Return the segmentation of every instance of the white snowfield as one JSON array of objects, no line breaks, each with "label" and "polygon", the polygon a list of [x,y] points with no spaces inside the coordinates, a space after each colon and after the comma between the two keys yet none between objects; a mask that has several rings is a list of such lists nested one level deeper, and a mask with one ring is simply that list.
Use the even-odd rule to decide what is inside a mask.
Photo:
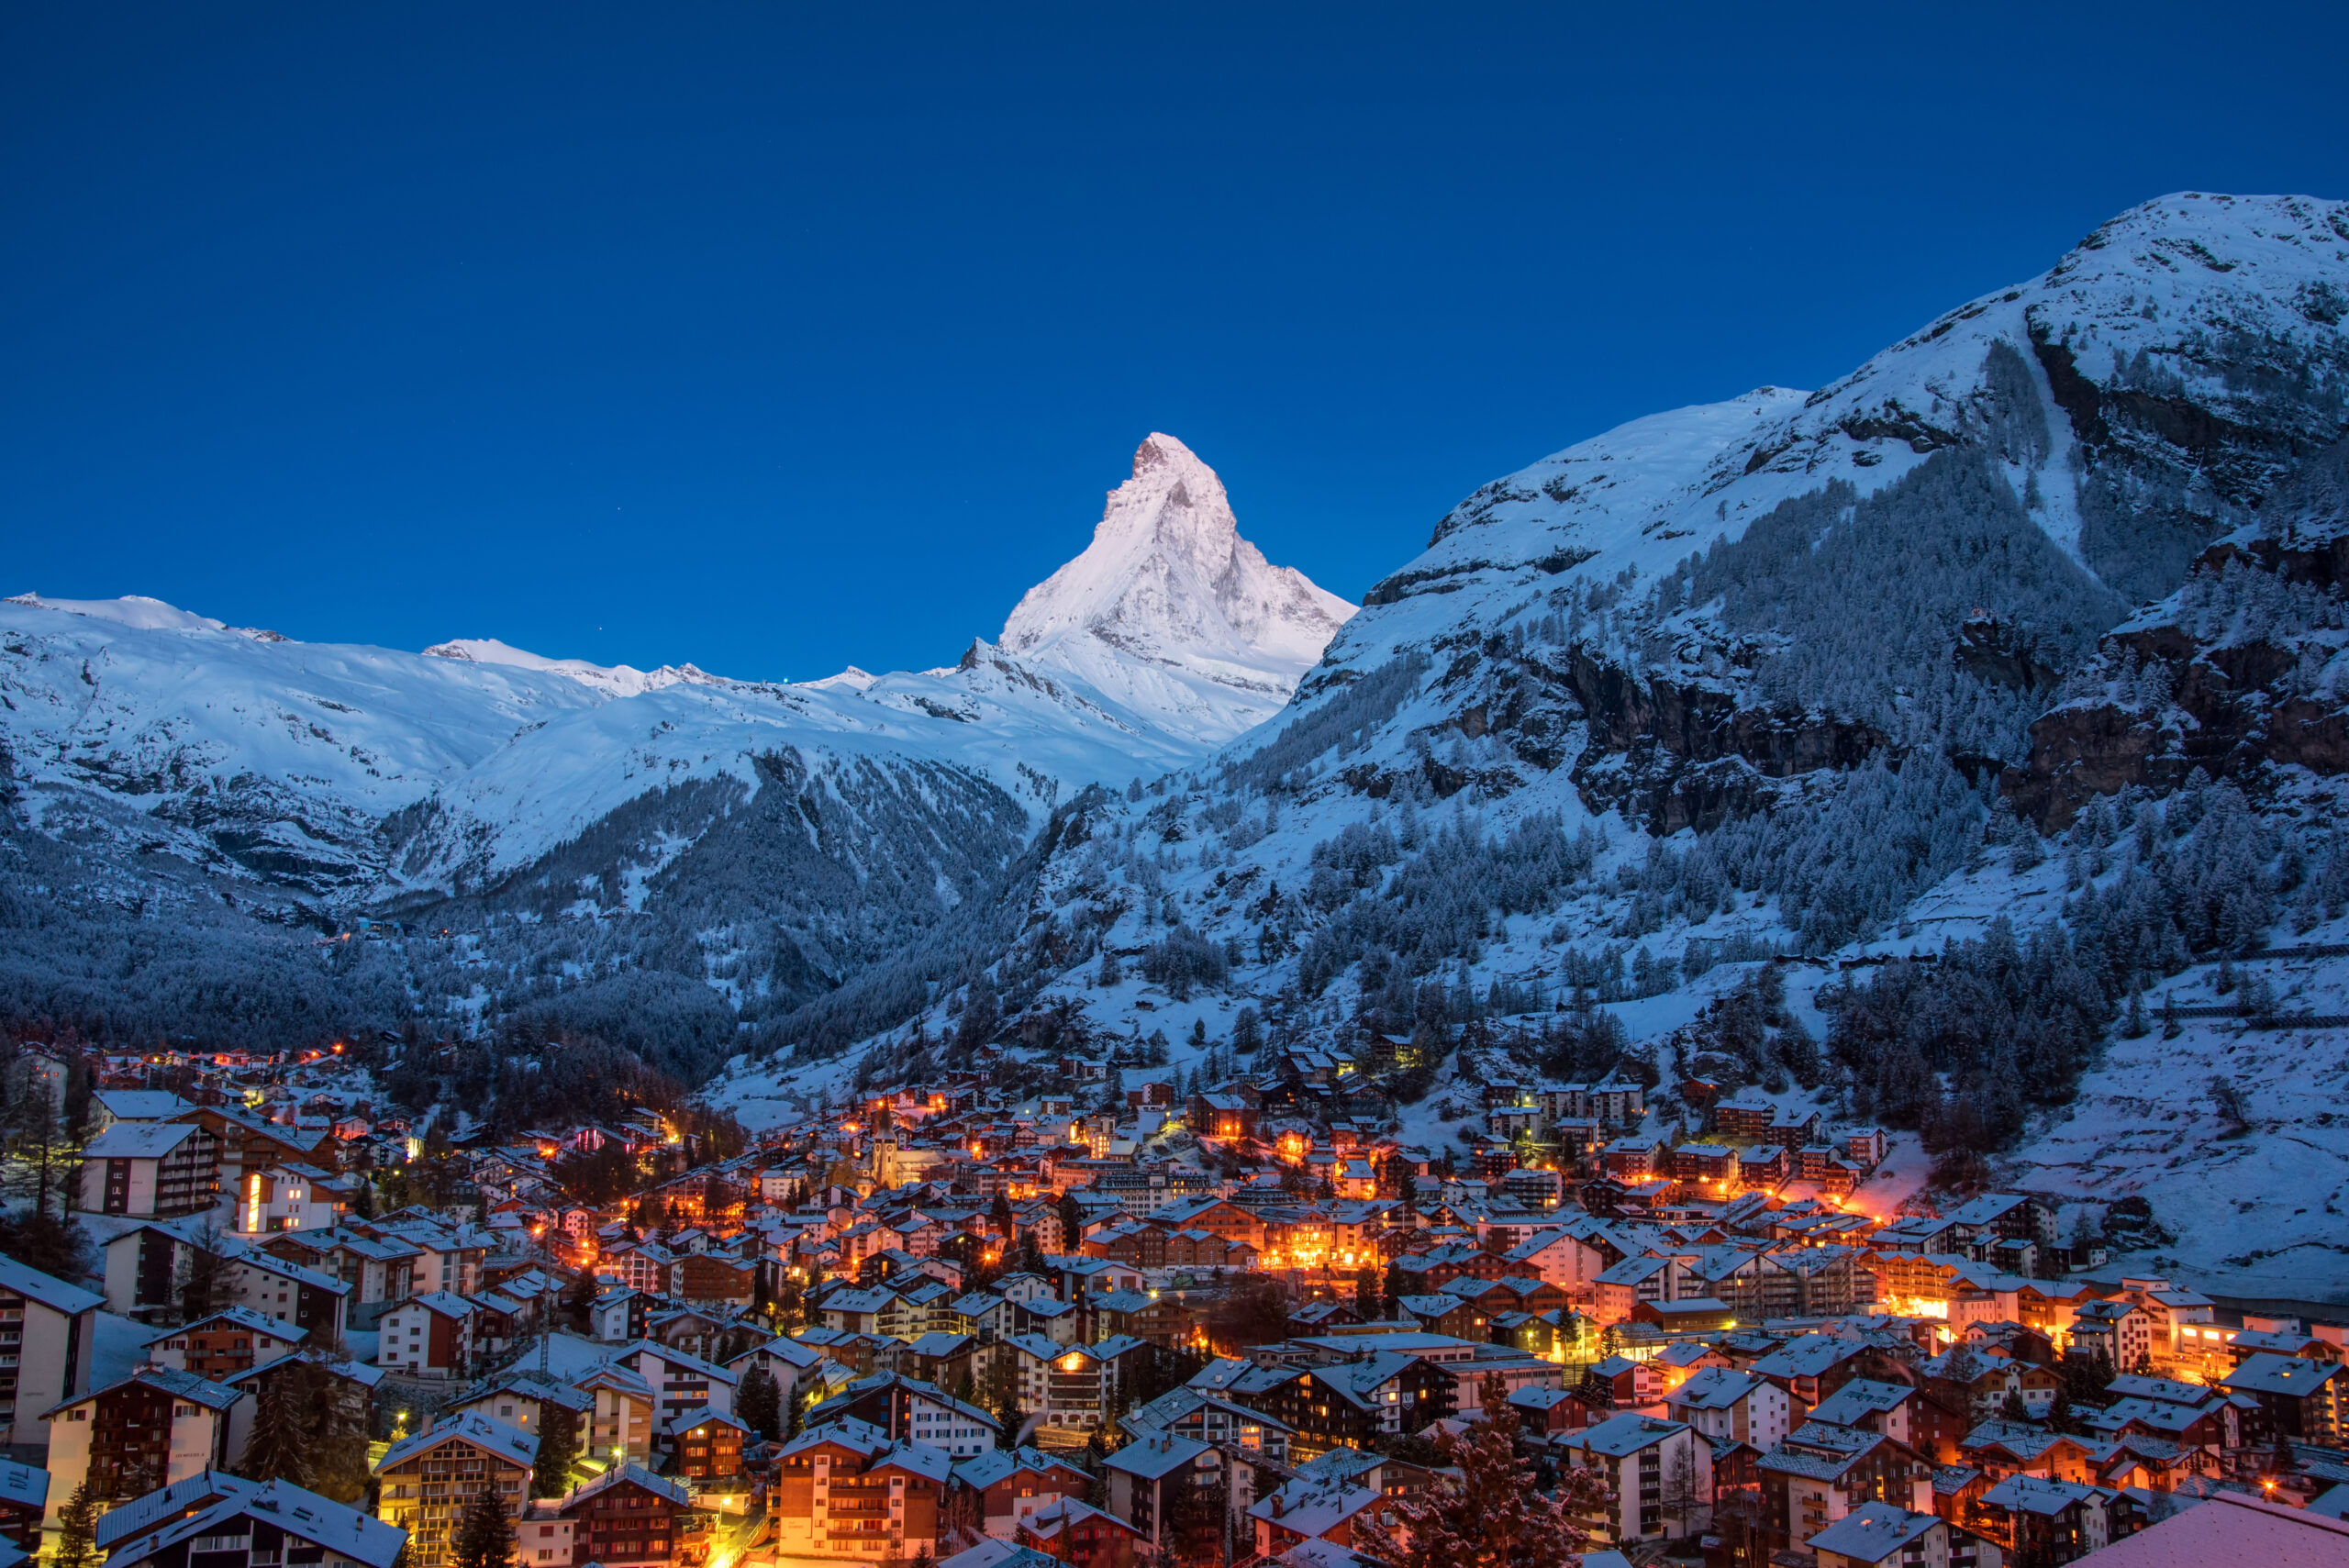
[{"label": "white snowfield", "polygon": [[[727,679],[686,664],[647,672],[546,657],[490,639],[453,639],[416,654],[358,645],[312,645],[235,628],[150,598],[63,601],[27,595],[0,604],[0,731],[37,821],[59,807],[129,806],[147,818],[138,828],[205,862],[203,828],[231,799],[250,833],[307,864],[332,866],[354,895],[442,887],[460,867],[476,877],[523,866],[649,789],[726,774],[757,789],[756,756],[796,748],[818,773],[856,757],[950,765],[985,776],[1032,809],[1089,783],[1121,784],[1183,766],[1279,707],[1350,608],[1241,540],[1216,476],[1177,441],[1152,436],[1085,555],[1024,600],[1012,626],[1063,625],[1070,638],[1038,632],[1026,657],[977,639],[956,668],[875,676],[857,669],[799,685]],[[430,797],[442,808],[440,828],[381,884],[362,888],[373,822]]]}]

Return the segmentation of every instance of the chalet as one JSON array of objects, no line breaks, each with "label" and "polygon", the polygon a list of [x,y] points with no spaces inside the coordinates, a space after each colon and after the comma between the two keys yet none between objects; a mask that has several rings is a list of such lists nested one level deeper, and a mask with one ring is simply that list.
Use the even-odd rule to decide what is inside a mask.
[{"label": "chalet", "polygon": [[106,1298],[0,1256],[0,1440],[22,1451],[45,1446],[50,1437],[43,1412],[89,1389],[95,1358],[97,1314]]},{"label": "chalet", "polygon": [[477,1496],[484,1492],[497,1498],[511,1518],[522,1516],[539,1440],[501,1421],[469,1411],[392,1444],[373,1467],[380,1486],[379,1518],[407,1531],[409,1561],[417,1568],[436,1568],[451,1560],[458,1523]]},{"label": "chalet", "polygon": [[904,1559],[926,1552],[935,1561],[940,1540],[952,1529],[948,1502],[953,1483],[950,1459],[942,1451],[919,1444],[893,1444],[877,1429],[861,1422],[844,1421],[810,1429],[781,1449],[770,1499],[777,1551],[784,1555]]},{"label": "chalet", "polygon": [[631,1367],[658,1396],[658,1418],[663,1424],[686,1411],[705,1407],[730,1414],[739,1380],[737,1373],[683,1351],[640,1340],[611,1357],[612,1362]]},{"label": "chalet", "polygon": [[[1257,1557],[1285,1561],[1353,1561],[1358,1526],[1380,1520],[1388,1506],[1377,1489],[1324,1476],[1300,1476],[1252,1504],[1246,1514],[1257,1527]],[[1346,1555],[1341,1559],[1324,1555],[1333,1548]]]},{"label": "chalet", "polygon": [[960,1487],[977,1497],[977,1513],[986,1536],[998,1540],[1010,1540],[1018,1524],[1052,1500],[1063,1496],[1084,1498],[1092,1478],[1075,1465],[1025,1446],[1014,1451],[992,1450],[969,1458],[954,1467],[954,1480]]},{"label": "chalet", "polygon": [[1890,1502],[1923,1512],[1932,1507],[1932,1467],[1912,1448],[1883,1434],[1854,1428],[1806,1421],[1757,1462],[1765,1523],[1777,1537],[1789,1541],[1806,1540],[1870,1502]]},{"label": "chalet", "polygon": [[1016,1549],[1043,1562],[1063,1562],[1074,1568],[1131,1568],[1141,1557],[1142,1535],[1124,1521],[1075,1497],[1059,1496],[1049,1499],[1016,1524],[1011,1540]]},{"label": "chalet", "polygon": [[806,1417],[809,1426],[852,1420],[870,1426],[893,1442],[918,1442],[937,1447],[957,1460],[995,1450],[1006,1436],[998,1420],[977,1407],[950,1396],[936,1385],[896,1373],[884,1373],[854,1381],[810,1410]]},{"label": "chalet", "polygon": [[681,1256],[671,1265],[669,1285],[670,1293],[683,1300],[748,1307],[756,1296],[757,1262],[714,1251]]},{"label": "chalet", "polygon": [[1138,1439],[1162,1432],[1263,1457],[1275,1463],[1286,1462],[1292,1429],[1277,1419],[1205,1389],[1186,1385],[1169,1392],[1126,1414],[1119,1422],[1126,1432]]},{"label": "chalet", "polygon": [[678,1480],[656,1475],[635,1462],[623,1462],[558,1496],[529,1501],[516,1524],[514,1562],[518,1566],[551,1563],[555,1568],[582,1568],[592,1563],[652,1568],[681,1561],[692,1503],[690,1488]]},{"label": "chalet", "polygon": [[1794,1425],[1789,1396],[1780,1385],[1756,1374],[1720,1366],[1698,1371],[1664,1397],[1664,1405],[1672,1418],[1687,1424],[1717,1445],[1725,1441],[1742,1442],[1766,1452],[1787,1435]]},{"label": "chalet", "polygon": [[1857,1373],[1848,1363],[1866,1348],[1861,1342],[1816,1333],[1791,1340],[1754,1362],[1749,1370],[1784,1387],[1796,1404],[1798,1416],[1805,1414]]},{"label": "chalet", "polygon": [[598,1455],[615,1455],[643,1464],[651,1460],[653,1433],[658,1423],[659,1398],[651,1383],[629,1365],[607,1363],[575,1379],[573,1386],[594,1401],[588,1419],[588,1451]]},{"label": "chalet", "polygon": [[1447,1367],[1419,1355],[1382,1350],[1355,1360],[1298,1370],[1264,1391],[1234,1395],[1238,1402],[1261,1410],[1292,1429],[1291,1451],[1307,1458],[1340,1444],[1366,1449],[1381,1438],[1411,1434],[1453,1412],[1457,1402],[1456,1381]]},{"label": "chalet", "polygon": [[238,1229],[250,1237],[274,1232],[330,1229],[340,1226],[348,1211],[352,1182],[311,1164],[295,1163],[246,1170],[241,1189],[235,1194]]},{"label": "chalet", "polygon": [[86,1480],[92,1497],[106,1506],[131,1500],[157,1487],[225,1463],[228,1410],[242,1396],[237,1390],[186,1372],[149,1365],[109,1385],[66,1400],[44,1413],[50,1427],[47,1469],[50,1477],[48,1526],[55,1529],[57,1511]]},{"label": "chalet", "polygon": [[596,1407],[593,1396],[552,1374],[543,1380],[533,1371],[513,1366],[497,1375],[473,1385],[456,1397],[450,1409],[456,1412],[472,1411],[504,1422],[535,1437],[542,1433],[547,1407],[554,1407],[575,1419],[585,1419]]},{"label": "chalet", "polygon": [[2071,1326],[2069,1353],[2099,1358],[2120,1372],[2133,1371],[2149,1355],[2155,1338],[2155,1317],[2130,1299],[2115,1299],[2085,1302],[2076,1309]]},{"label": "chalet", "polygon": [[233,1307],[151,1338],[145,1343],[149,1359],[158,1364],[184,1370],[212,1380],[225,1382],[232,1376],[295,1352],[309,1334],[304,1329],[291,1327],[242,1307]]},{"label": "chalet", "polygon": [[1736,1155],[1736,1185],[1740,1191],[1774,1191],[1787,1183],[1792,1172],[1791,1158],[1786,1147],[1779,1144],[1760,1144],[1741,1149]]},{"label": "chalet", "polygon": [[301,1380],[294,1388],[299,1397],[332,1410],[348,1431],[366,1430],[375,1407],[375,1391],[386,1374],[379,1368],[351,1361],[328,1361],[315,1355],[281,1357],[244,1372],[230,1373],[220,1379],[245,1396],[230,1407],[226,1451],[241,1457],[266,1391],[281,1378],[295,1377]]},{"label": "chalet", "polygon": [[2023,1562],[2066,1563],[2100,1550],[2109,1543],[2110,1493],[2093,1485],[2014,1474],[1986,1489],[1976,1502],[1976,1515],[1985,1534],[2000,1543],[2013,1558]]},{"label": "chalet", "polygon": [[751,1428],[733,1417],[704,1408],[679,1416],[669,1425],[676,1475],[691,1481],[703,1482],[742,1475],[744,1469],[742,1462],[745,1446],[757,1440]]},{"label": "chalet", "polygon": [[1160,1430],[1119,1448],[1104,1461],[1110,1512],[1133,1529],[1145,1545],[1172,1554],[1194,1544],[1168,1540],[1169,1517],[1181,1511],[1174,1498],[1179,1492],[1210,1487],[1221,1479],[1218,1451],[1209,1444]]}]

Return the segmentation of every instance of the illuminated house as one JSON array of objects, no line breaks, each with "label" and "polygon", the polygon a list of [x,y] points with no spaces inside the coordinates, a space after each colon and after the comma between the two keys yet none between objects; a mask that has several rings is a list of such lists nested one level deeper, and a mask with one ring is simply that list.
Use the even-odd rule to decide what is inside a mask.
[{"label": "illuminated house", "polygon": [[635,1463],[624,1463],[556,1498],[532,1500],[516,1528],[515,1568],[567,1568],[592,1563],[635,1568],[662,1568],[697,1560],[700,1554],[686,1548],[691,1506],[691,1490],[678,1481],[654,1474]]},{"label": "illuminated house", "polygon": [[689,1480],[704,1481],[741,1475],[744,1443],[753,1440],[752,1429],[732,1416],[704,1408],[681,1415],[671,1423],[675,1474]]},{"label": "illuminated house", "polygon": [[436,1568],[451,1558],[460,1520],[477,1496],[485,1492],[496,1498],[511,1518],[519,1518],[524,1507],[539,1440],[506,1423],[469,1412],[393,1444],[373,1467],[380,1485],[379,1518],[408,1531],[410,1562],[417,1568]]},{"label": "illuminated house", "polygon": [[769,1501],[778,1554],[903,1560],[923,1553],[936,1561],[940,1539],[952,1531],[952,1461],[943,1451],[918,1443],[893,1444],[877,1429],[861,1422],[847,1421],[811,1429],[783,1448]]}]

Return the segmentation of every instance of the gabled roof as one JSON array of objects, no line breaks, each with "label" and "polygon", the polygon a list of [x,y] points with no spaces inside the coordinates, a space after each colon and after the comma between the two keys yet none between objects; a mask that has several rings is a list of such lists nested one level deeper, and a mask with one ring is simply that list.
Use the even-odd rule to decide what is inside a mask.
[{"label": "gabled roof", "polygon": [[1626,1411],[1566,1437],[1566,1446],[1612,1457],[1627,1456],[1663,1440],[1674,1434],[1690,1429],[1683,1423],[1658,1419]]},{"label": "gabled roof", "polygon": [[175,1399],[200,1405],[211,1410],[225,1410],[244,1396],[242,1391],[187,1372],[151,1364],[136,1368],[130,1374],[105,1386],[59,1402],[42,1414],[44,1418],[136,1383],[164,1392]]},{"label": "gabled roof", "polygon": [[225,1471],[207,1469],[116,1506],[101,1516],[94,1528],[94,1543],[100,1551],[110,1552],[116,1543],[128,1536],[146,1530],[174,1516],[202,1511],[225,1496],[245,1495],[259,1489],[260,1484]]},{"label": "gabled roof", "polygon": [[1059,1559],[1030,1548],[991,1538],[963,1551],[949,1557],[939,1563],[938,1568],[1061,1568]]},{"label": "gabled roof", "polygon": [[890,1447],[888,1437],[878,1428],[855,1418],[841,1418],[807,1429],[779,1450],[778,1457],[782,1459],[827,1443],[847,1448],[866,1459]]},{"label": "gabled roof", "polygon": [[942,1485],[952,1477],[954,1460],[946,1451],[930,1444],[907,1440],[897,1443],[874,1462],[871,1468],[876,1470],[894,1468],[900,1469]]},{"label": "gabled roof", "polygon": [[280,1479],[246,1492],[230,1492],[200,1511],[177,1515],[143,1532],[128,1535],[107,1562],[107,1568],[140,1562],[181,1542],[219,1533],[228,1521],[246,1517],[279,1529],[298,1539],[368,1568],[390,1568],[406,1541],[406,1531]]},{"label": "gabled roof", "polygon": [[1171,1435],[1162,1434],[1126,1444],[1104,1458],[1104,1466],[1146,1480],[1152,1480],[1191,1464],[1199,1455],[1212,1451],[1209,1443]]},{"label": "gabled roof", "polygon": [[1665,1398],[1667,1406],[1698,1409],[1725,1409],[1732,1407],[1760,1387],[1772,1386],[1765,1379],[1727,1367],[1711,1367],[1695,1373]]},{"label": "gabled roof", "polygon": [[682,1482],[656,1474],[629,1460],[575,1487],[562,1496],[559,1509],[566,1511],[578,1503],[625,1484],[633,1484],[679,1507],[690,1507],[692,1496],[690,1487]]},{"label": "gabled roof", "polygon": [[1916,1391],[1907,1385],[1885,1383],[1855,1378],[1811,1410],[1809,1419],[1831,1425],[1856,1426],[1868,1416],[1894,1410]]},{"label": "gabled roof", "polygon": [[474,1411],[467,1411],[393,1445],[373,1467],[378,1473],[410,1458],[452,1441],[463,1440],[509,1463],[526,1467],[533,1463],[540,1440],[518,1428]]},{"label": "gabled roof", "polygon": [[664,1363],[723,1384],[733,1385],[740,1382],[740,1374],[685,1352],[651,1340],[640,1340],[625,1346],[613,1353],[614,1361],[632,1361],[642,1354],[651,1354]]},{"label": "gabled roof", "polygon": [[1869,1502],[1809,1539],[1808,1544],[1813,1551],[1832,1551],[1862,1563],[1876,1563],[1893,1556],[1911,1542],[1920,1540],[1941,1521],[1935,1513],[1914,1513],[1885,1502]]},{"label": "gabled roof", "polygon": [[5,1257],[0,1257],[0,1286],[41,1305],[69,1316],[104,1307],[105,1297]]},{"label": "gabled roof", "polygon": [[2089,1485],[2020,1474],[2008,1477],[1982,1494],[1981,1503],[2017,1511],[2053,1516],[2096,1495],[2097,1489]]},{"label": "gabled roof", "polygon": [[151,1346],[174,1336],[188,1334],[216,1324],[267,1334],[292,1343],[298,1343],[308,1337],[309,1330],[293,1324],[278,1321],[243,1306],[232,1306],[176,1328],[167,1329],[148,1339],[144,1343]]},{"label": "gabled roof", "polygon": [[322,1367],[329,1375],[360,1385],[372,1392],[387,1375],[387,1369],[368,1363],[348,1361],[328,1362],[297,1357],[279,1359],[225,1379],[232,1386],[258,1395],[262,1382],[294,1365],[304,1364]]},{"label": "gabled roof", "polygon": [[2220,1380],[2221,1386],[2235,1392],[2305,1397],[2316,1392],[2328,1381],[2343,1372],[2342,1364],[2268,1352],[2257,1352]]}]

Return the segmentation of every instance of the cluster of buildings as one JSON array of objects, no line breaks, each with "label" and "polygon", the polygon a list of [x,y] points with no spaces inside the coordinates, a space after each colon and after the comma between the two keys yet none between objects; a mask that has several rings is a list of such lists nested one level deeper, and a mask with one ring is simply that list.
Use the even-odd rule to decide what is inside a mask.
[{"label": "cluster of buildings", "polygon": [[[1223,1084],[1147,1084],[1084,1109],[1073,1095],[1008,1101],[978,1069],[869,1093],[711,1161],[658,1115],[447,1146],[460,1188],[447,1205],[374,1213],[365,1170],[414,1158],[405,1128],[375,1121],[339,1061],[210,1062],[195,1095],[111,1085],[75,1188],[101,1266],[78,1283],[0,1262],[0,1412],[17,1468],[0,1476],[0,1518],[29,1546],[83,1482],[107,1502],[109,1568],[247,1568],[271,1561],[270,1513],[353,1536],[322,1561],[436,1568],[484,1490],[508,1509],[522,1564],[726,1564],[752,1553],[997,1565],[1022,1552],[1092,1568],[1281,1556],[1298,1568],[1344,1568],[1359,1530],[1441,1478],[1425,1438],[1506,1414],[1531,1454],[1604,1473],[1613,1499],[1586,1523],[1611,1546],[1744,1542],[1813,1563],[2071,1562],[2203,1498],[2329,1511],[2349,1498],[2339,1329],[2231,1313],[2161,1277],[2081,1278],[2041,1199],[1993,1194],[1939,1213],[1871,1214],[1853,1197],[1885,1140],[1742,1095],[1720,1099],[1698,1138],[1658,1136],[1638,1078],[1527,1084],[1486,1062],[1485,1136],[1446,1154],[1400,1142],[1344,1057],[1299,1050]],[[348,1429],[369,1434],[376,1517],[234,1473],[271,1383],[297,1370]],[[618,1149],[635,1189],[599,1205],[564,1190],[563,1162]],[[99,1314],[139,1326],[137,1363],[101,1374]],[[206,1541],[250,1538],[247,1563],[183,1564],[198,1518]],[[540,1473],[548,1433],[574,1433],[562,1475]]]}]

